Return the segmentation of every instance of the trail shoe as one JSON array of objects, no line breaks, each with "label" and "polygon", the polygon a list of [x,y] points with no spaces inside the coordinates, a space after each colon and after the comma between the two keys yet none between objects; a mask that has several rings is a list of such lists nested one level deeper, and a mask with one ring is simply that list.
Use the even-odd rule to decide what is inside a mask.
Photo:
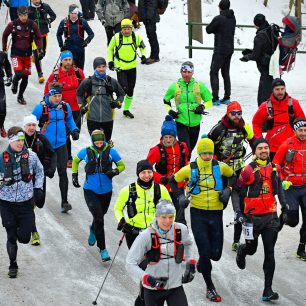
[{"label": "trail shoe", "polygon": [[43,84],[45,81],[45,79],[42,72],[38,74],[38,80],[40,84]]},{"label": "trail shoe", "polygon": [[62,213],[66,213],[70,210],[72,209],[71,203],[70,205],[68,202],[63,202],[62,204],[61,211]]},{"label": "trail shoe", "polygon": [[108,249],[103,249],[105,250],[101,250],[100,255],[103,263],[104,262],[109,261],[111,259],[107,250]]},{"label": "trail shoe", "polygon": [[123,113],[123,115],[129,118],[133,119],[134,117],[134,115],[128,110],[124,110]]},{"label": "trail shoe", "polygon": [[305,250],[300,250],[300,247],[297,251],[297,258],[302,259],[300,260],[306,261],[306,254]]},{"label": "trail shoe", "polygon": [[35,246],[41,245],[40,244],[40,236],[38,232],[33,232],[32,235],[31,244]]},{"label": "trail shoe", "polygon": [[94,246],[96,242],[96,238],[94,230],[92,227],[93,226],[88,227],[90,228],[90,234],[89,232],[88,242],[89,246]]},{"label": "trail shoe", "polygon": [[6,138],[7,137],[7,133],[4,127],[0,128],[0,134],[2,138]]},{"label": "trail shoe", "polygon": [[148,65],[155,63],[160,61],[159,57],[158,59],[150,58],[151,57],[147,58],[145,64]]},{"label": "trail shoe", "polygon": [[213,105],[216,106],[220,106],[220,100],[213,100]]},{"label": "trail shoe", "polygon": [[17,102],[22,105],[26,105],[27,103],[24,98],[25,97],[17,97]]},{"label": "trail shoe", "polygon": [[264,289],[262,297],[262,301],[265,301],[278,300],[279,296],[277,292],[273,292],[272,288],[270,287],[268,287]]},{"label": "trail shoe", "polygon": [[213,287],[211,288],[207,288],[206,298],[213,302],[221,302],[222,299],[220,295],[217,294],[219,293],[217,293],[215,288]]},{"label": "trail shoe", "polygon": [[67,162],[67,168],[72,168],[72,160],[69,159]]},{"label": "trail shoe", "polygon": [[145,304],[144,299],[143,299],[139,296],[138,296],[135,301],[134,306],[145,306]]},{"label": "trail shoe", "polygon": [[240,242],[233,242],[232,245],[232,251],[237,252],[238,249],[240,245]]},{"label": "trail shoe", "polygon": [[219,101],[221,102],[219,103],[227,105],[231,102],[229,97],[225,97]]},{"label": "trail shoe", "polygon": [[16,262],[11,264],[10,263],[9,270],[8,274],[9,278],[16,278],[18,273],[18,266]]},{"label": "trail shoe", "polygon": [[245,255],[244,256],[243,251],[244,245],[240,245],[237,250],[236,262],[238,267],[241,269],[245,269],[246,264]]}]

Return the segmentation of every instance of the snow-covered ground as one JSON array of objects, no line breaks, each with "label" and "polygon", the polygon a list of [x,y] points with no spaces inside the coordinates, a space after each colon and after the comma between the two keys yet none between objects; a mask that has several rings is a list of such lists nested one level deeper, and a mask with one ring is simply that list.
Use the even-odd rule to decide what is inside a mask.
[{"label": "snow-covered ground", "polygon": [[[58,179],[47,180],[47,201],[43,210],[36,210],[37,225],[41,236],[42,245],[38,247],[27,245],[19,245],[18,257],[19,275],[17,279],[7,278],[8,260],[6,249],[6,234],[4,228],[0,228],[0,305],[91,305],[107,272],[110,262],[102,264],[97,247],[89,247],[87,243],[88,227],[92,220],[84,200],[82,190],[69,185],[69,200],[74,209],[67,215],[59,214],[60,203]],[[158,25],[161,61],[151,66],[139,65],[134,104],[131,109],[136,118],[132,120],[123,117],[121,110],[117,112],[113,135],[116,148],[126,163],[126,170],[114,180],[113,200],[105,220],[106,226],[106,243],[111,256],[116,252],[121,233],[116,231],[116,223],[113,211],[113,206],[120,189],[135,180],[135,167],[138,160],[145,158],[150,147],[158,142],[160,135],[160,127],[165,115],[162,99],[165,91],[169,84],[178,78],[180,65],[189,55],[184,46],[188,43],[186,21],[186,0],[171,0],[168,8]],[[223,255],[220,261],[213,264],[213,280],[223,300],[223,305],[259,305],[263,287],[263,250],[260,242],[256,255],[247,258],[247,268],[243,271],[238,269],[235,262],[235,254],[231,250],[233,229],[225,227],[225,238]],[[273,288],[281,295],[277,305],[306,305],[305,281],[306,277],[306,263],[295,259],[295,253],[299,239],[299,228],[285,228],[279,236],[276,246],[276,268]],[[98,301],[99,305],[111,306],[132,305],[139,287],[127,274],[124,266],[127,249],[125,241],[121,247]],[[254,62],[244,63],[239,61],[241,54],[237,52],[233,55],[231,72],[232,82],[232,99],[240,101],[243,106],[244,117],[249,123],[257,107],[257,88],[259,75]],[[262,4],[263,0],[231,0],[238,24],[251,24],[256,13],[265,13],[269,22],[280,23],[282,16],[288,12],[288,0],[269,1],[273,6],[265,8]],[[7,88],[7,101],[8,111],[6,127],[22,123],[22,118],[31,112],[35,104],[41,100],[44,86],[38,84],[35,66],[24,98],[29,102],[27,106],[18,105],[15,98]],[[60,20],[66,16],[71,0],[65,1],[53,0],[48,2],[59,16],[52,25],[47,56],[43,61],[45,77],[50,74],[59,54],[55,33]],[[305,74],[306,55],[298,55],[297,64],[294,71],[284,76],[289,94],[299,99],[306,111]],[[85,75],[92,74],[92,60],[97,56],[106,56],[106,38],[104,30],[98,20],[89,22],[95,32],[95,38],[87,48]],[[198,274],[193,282],[185,286],[189,304],[193,306],[211,304],[205,297],[206,289],[202,277]],[[195,50],[193,60],[195,67],[195,77],[209,85],[209,70],[212,52]],[[210,114],[202,119],[201,132],[207,133],[225,112],[225,106],[220,106],[209,110]],[[242,47],[252,47],[255,29],[237,29],[236,45]],[[208,23],[218,12],[218,0],[203,0],[203,20]],[[86,125],[83,124],[80,140],[72,145],[74,153],[90,143]],[[224,225],[233,220],[233,210],[229,207],[224,213]],[[0,31],[3,32],[6,8],[2,7],[0,14]],[[204,46],[213,46],[213,36],[204,35]],[[148,47],[144,26],[138,32],[145,40]],[[0,143],[1,150],[5,148],[7,141],[2,139]],[[84,172],[80,169],[80,182],[84,177]],[[71,181],[71,170],[67,170]],[[220,97],[223,94],[221,85]],[[306,13],[306,5],[302,8]],[[303,40],[301,49],[305,46]]]}]

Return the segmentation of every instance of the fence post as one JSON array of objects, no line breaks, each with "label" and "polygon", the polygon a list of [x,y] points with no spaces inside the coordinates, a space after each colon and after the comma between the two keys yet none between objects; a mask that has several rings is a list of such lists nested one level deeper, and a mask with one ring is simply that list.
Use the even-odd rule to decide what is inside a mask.
[{"label": "fence post", "polygon": [[192,38],[193,26],[192,22],[189,22],[188,25],[188,30],[189,46],[189,58],[192,58]]}]

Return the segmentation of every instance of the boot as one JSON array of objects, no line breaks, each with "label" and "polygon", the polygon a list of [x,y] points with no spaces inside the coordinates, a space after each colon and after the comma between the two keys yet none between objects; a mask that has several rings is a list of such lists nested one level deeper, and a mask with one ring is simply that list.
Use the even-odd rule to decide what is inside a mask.
[{"label": "boot", "polygon": [[238,249],[240,245],[240,242],[239,241],[237,242],[234,241],[232,244],[232,251],[237,252]]},{"label": "boot", "polygon": [[148,59],[147,57],[145,64],[148,65],[161,61],[160,60],[159,58],[155,59],[150,57]]},{"label": "boot", "polygon": [[232,101],[230,101],[230,97],[225,97],[219,101],[221,102],[219,103],[227,105]]},{"label": "boot", "polygon": [[297,257],[302,260],[305,261],[306,261],[306,260],[305,244],[304,243],[300,243],[298,247],[297,253]]},{"label": "boot", "polygon": [[18,103],[22,105],[26,105],[27,103],[23,97],[22,95],[22,97],[18,97],[17,100]]},{"label": "boot", "polygon": [[45,81],[45,79],[42,72],[38,74],[38,80],[40,84],[43,84]]},{"label": "boot", "polygon": [[133,119],[134,117],[134,115],[128,110],[124,110],[123,113],[123,115],[129,118]]},{"label": "boot", "polygon": [[108,249],[103,249],[105,250],[101,250],[100,253],[101,258],[102,262],[105,262],[111,260],[111,259],[107,250]]},{"label": "boot", "polygon": [[213,99],[212,101],[214,106],[220,106],[220,102],[221,104],[220,100],[215,100]]},{"label": "boot", "polygon": [[41,241],[40,243],[40,236],[38,232],[33,232],[32,235],[31,244],[36,246],[40,245]]},{"label": "boot", "polygon": [[262,297],[262,301],[267,301],[276,300],[280,297],[279,296],[277,292],[273,292],[272,288],[270,287],[268,287],[264,289]]},{"label": "boot", "polygon": [[8,274],[9,278],[16,278],[18,274],[18,266],[16,261],[15,261],[11,263],[9,267],[9,271]]}]

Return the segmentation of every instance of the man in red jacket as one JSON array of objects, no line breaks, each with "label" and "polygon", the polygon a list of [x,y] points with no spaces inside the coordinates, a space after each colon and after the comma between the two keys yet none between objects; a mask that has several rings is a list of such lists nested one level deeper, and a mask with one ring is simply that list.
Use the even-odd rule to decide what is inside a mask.
[{"label": "man in red jacket", "polygon": [[[176,123],[170,115],[167,115],[161,129],[161,138],[159,144],[151,148],[148,154],[147,159],[152,165],[155,165],[154,177],[154,181],[159,184],[163,184],[168,190],[176,209],[176,222],[180,222],[186,224],[186,222],[184,214],[184,210],[179,211],[179,206],[177,198],[177,194],[174,195],[168,183],[171,176],[177,172],[183,167],[188,164],[188,157],[189,153],[188,148],[185,142],[180,142],[176,139],[177,135]],[[184,191],[184,182],[179,184],[180,191],[183,193]]]},{"label": "man in red jacket", "polygon": [[254,133],[256,138],[262,137],[262,128],[264,123],[267,122],[267,134],[265,138],[269,143],[270,149],[270,158],[272,160],[279,147],[283,140],[288,138],[294,135],[292,125],[295,118],[305,118],[305,115],[300,105],[299,101],[289,96],[286,91],[285,82],[281,79],[276,78],[272,83],[272,94],[268,100],[260,105],[252,120]]},{"label": "man in red jacket", "polygon": [[[74,120],[79,130],[81,129],[81,119],[80,108],[77,102],[76,93],[79,86],[81,82],[85,77],[82,69],[78,68],[73,65],[73,56],[71,52],[67,50],[62,52],[60,57],[61,61],[60,67],[51,73],[49,77],[45,86],[45,96],[49,91],[49,84],[55,81],[63,84],[62,93],[62,100],[69,104],[71,108]],[[69,135],[67,141],[68,158],[67,167],[71,168],[72,164],[71,143]]]},{"label": "man in red jacket", "polygon": [[306,261],[305,242],[306,244],[306,120],[301,118],[296,118],[293,125],[295,135],[285,140],[279,148],[273,160],[274,163],[281,166],[282,182],[283,187],[288,205],[283,211],[280,219],[281,223],[294,227],[298,225],[299,221],[299,205],[301,208],[302,218],[303,222],[300,231],[300,241],[297,252],[297,257],[305,261]]},{"label": "man in red jacket", "polygon": [[31,73],[32,42],[35,41],[38,51],[38,57],[41,61],[45,54],[43,49],[41,33],[36,23],[28,18],[28,8],[25,6],[21,6],[17,8],[18,18],[10,22],[4,30],[2,38],[2,47],[4,52],[7,52],[7,45],[8,37],[11,33],[12,37],[11,58],[13,68],[15,73],[12,84],[12,93],[16,94],[18,90],[18,84],[21,79],[17,101],[17,102],[25,106],[26,102],[23,96],[28,83],[28,78]]}]

